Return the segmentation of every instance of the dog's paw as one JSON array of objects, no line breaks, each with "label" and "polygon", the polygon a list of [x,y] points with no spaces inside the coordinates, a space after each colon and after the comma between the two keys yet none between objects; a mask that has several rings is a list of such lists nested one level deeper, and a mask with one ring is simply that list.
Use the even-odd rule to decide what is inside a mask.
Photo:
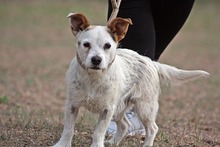
[{"label": "dog's paw", "polygon": [[113,140],[115,139],[109,139],[111,140],[107,140],[106,139],[105,144],[113,145],[117,145],[117,143]]},{"label": "dog's paw", "polygon": [[104,147],[104,144],[102,143],[91,143],[93,144],[89,147]]},{"label": "dog's paw", "polygon": [[50,147],[71,147],[71,144],[63,144],[58,142],[58,143],[53,146]]}]

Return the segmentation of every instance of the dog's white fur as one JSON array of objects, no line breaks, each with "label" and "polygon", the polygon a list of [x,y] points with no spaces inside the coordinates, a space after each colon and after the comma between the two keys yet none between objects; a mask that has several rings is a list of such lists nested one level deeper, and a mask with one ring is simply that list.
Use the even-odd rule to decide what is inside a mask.
[{"label": "dog's white fur", "polygon": [[128,129],[128,122],[124,116],[128,109],[133,108],[138,115],[146,130],[146,138],[142,146],[152,146],[155,137],[158,131],[158,128],[155,122],[158,109],[158,99],[160,92],[160,88],[161,82],[176,84],[180,84],[186,81],[209,75],[207,72],[199,70],[189,71],[181,70],[171,66],[152,61],[148,58],[128,49],[117,49],[117,44],[126,34],[129,24],[133,24],[130,19],[115,18],[108,26],[91,26],[84,15],[77,13],[71,13],[67,16],[69,17],[72,31],[78,42],[77,58],[76,56],[72,61],[66,75],[66,81],[68,90],[65,117],[65,123],[63,132],[61,138],[55,147],[71,147],[71,142],[74,132],[74,127],[78,113],[79,107],[84,107],[90,111],[99,114],[100,118],[97,127],[94,132],[93,141],[91,147],[103,147],[105,134],[109,124],[109,123],[113,118],[116,122],[118,128],[116,133],[111,140],[107,141],[109,143],[118,145]]}]

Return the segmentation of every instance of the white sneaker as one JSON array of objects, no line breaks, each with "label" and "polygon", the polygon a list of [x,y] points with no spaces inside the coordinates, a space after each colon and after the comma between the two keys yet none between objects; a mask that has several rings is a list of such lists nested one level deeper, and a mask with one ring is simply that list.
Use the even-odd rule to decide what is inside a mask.
[{"label": "white sneaker", "polygon": [[[130,111],[127,114],[126,112],[126,116],[129,121],[131,125],[128,130],[127,134],[126,134],[127,136],[142,135],[144,136],[146,134],[145,129],[143,125],[136,114],[134,112]],[[109,126],[107,130],[107,134],[111,136],[112,136],[116,133],[117,129],[117,124],[113,121],[111,121]]]}]

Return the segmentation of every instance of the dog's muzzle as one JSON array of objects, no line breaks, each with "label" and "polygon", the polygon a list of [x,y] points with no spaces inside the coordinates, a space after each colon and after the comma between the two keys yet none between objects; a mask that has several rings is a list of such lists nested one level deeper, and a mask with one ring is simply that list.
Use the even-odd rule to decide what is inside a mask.
[{"label": "dog's muzzle", "polygon": [[95,70],[100,70],[101,68],[99,66],[102,61],[102,58],[99,56],[95,56],[91,58],[91,62],[93,66],[89,68]]},{"label": "dog's muzzle", "polygon": [[93,64],[96,68],[99,64],[100,66],[100,64],[102,60],[103,59],[99,56],[95,56],[91,58],[92,65]]},{"label": "dog's muzzle", "polygon": [[[99,66],[102,61],[102,58],[98,56],[95,56],[91,58],[91,61],[94,66],[93,67],[89,67],[90,69],[97,70],[101,70],[101,68]],[[87,69],[89,68],[85,66],[82,62],[78,54],[78,51],[76,54],[77,61],[82,68]],[[109,63],[108,68],[111,66],[115,59],[115,56],[112,61]],[[103,68],[102,70],[104,70]]]}]

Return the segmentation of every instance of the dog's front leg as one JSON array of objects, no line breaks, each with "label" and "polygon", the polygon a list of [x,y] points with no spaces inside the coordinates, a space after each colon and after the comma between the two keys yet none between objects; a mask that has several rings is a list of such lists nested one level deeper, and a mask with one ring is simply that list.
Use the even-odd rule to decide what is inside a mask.
[{"label": "dog's front leg", "polygon": [[61,138],[57,144],[53,146],[56,147],[71,147],[71,142],[74,132],[74,128],[76,120],[78,114],[79,108],[75,107],[74,107],[67,102],[67,105],[65,113],[65,117],[64,128],[63,132],[61,136]]},{"label": "dog's front leg", "polygon": [[104,147],[104,140],[106,131],[109,124],[112,118],[114,111],[113,109],[106,109],[100,114],[99,119],[99,121],[97,126],[94,132],[93,138],[93,142],[91,146],[89,147]]}]

